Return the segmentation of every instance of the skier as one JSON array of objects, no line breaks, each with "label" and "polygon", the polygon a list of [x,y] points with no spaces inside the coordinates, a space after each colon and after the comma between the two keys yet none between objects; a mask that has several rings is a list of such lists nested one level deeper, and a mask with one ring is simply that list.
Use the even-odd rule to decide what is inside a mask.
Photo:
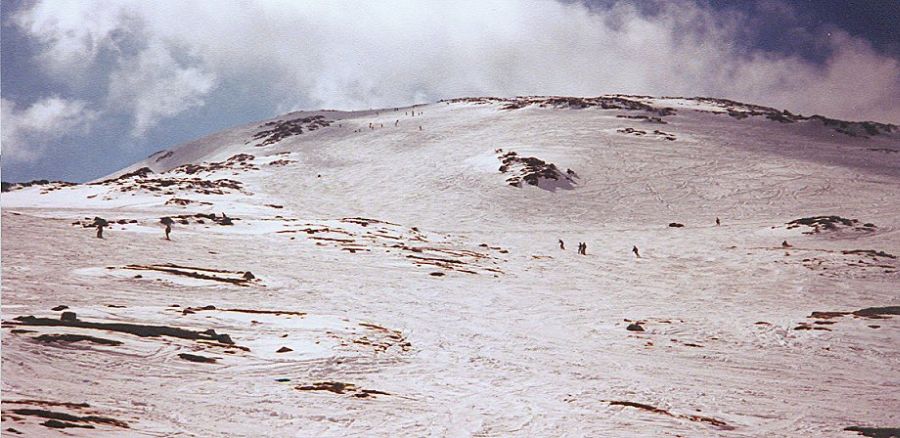
[{"label": "skier", "polygon": [[719,218],[717,217],[716,216],[716,221],[715,221],[717,226],[719,226],[721,223]]},{"label": "skier", "polygon": [[635,245],[632,250],[638,259],[639,258],[640,258],[639,250],[637,246]]},{"label": "skier", "polygon": [[586,246],[587,248],[586,242],[582,242],[584,243],[581,243],[581,255],[586,255]]},{"label": "skier", "polygon": [[559,245],[561,250],[565,250],[565,248],[564,243],[562,239],[558,239]]},{"label": "skier", "polygon": [[395,127],[398,127],[399,125],[399,119],[395,121]]}]

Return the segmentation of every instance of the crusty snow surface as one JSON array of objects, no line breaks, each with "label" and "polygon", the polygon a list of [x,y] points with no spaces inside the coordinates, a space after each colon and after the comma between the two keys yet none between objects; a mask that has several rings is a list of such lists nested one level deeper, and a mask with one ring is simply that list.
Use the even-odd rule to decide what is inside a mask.
[{"label": "crusty snow surface", "polygon": [[[500,100],[458,101],[379,111],[292,113],[270,121],[296,120],[319,115],[332,123],[283,138],[261,147],[265,121],[235,128],[151,157],[110,177],[149,167],[154,173],[94,185],[28,187],[2,194],[2,360],[3,436],[52,436],[535,436],[696,437],[859,436],[847,426],[900,427],[900,316],[810,315],[814,312],[848,312],[900,304],[900,250],[900,132],[853,137],[813,120],[782,123],[762,116],[734,117],[707,101],[640,98],[654,108],[673,107],[660,124],[634,115],[658,116],[643,110],[532,104],[506,109]],[[167,326],[228,335],[234,344],[165,336],[142,336],[98,328],[26,324],[19,316],[60,319],[59,304],[85,322]],[[497,158],[510,150],[574,172],[571,184],[542,178],[539,185],[510,186]],[[791,220],[830,215],[859,220],[848,225],[788,227]],[[47,412],[74,415],[62,423],[89,427],[49,428]],[[95,216],[115,221],[98,240],[89,224]],[[199,181],[236,180],[238,188],[197,189]],[[61,334],[87,335],[119,345],[49,338]],[[165,240],[160,217],[177,217],[173,228],[171,241]],[[222,225],[197,213],[231,217],[234,225]],[[212,364],[184,360],[183,353],[217,359]],[[208,167],[189,173],[181,166],[190,163]],[[578,242],[587,242],[587,255],[576,254]],[[625,330],[633,322],[644,331]]]}]

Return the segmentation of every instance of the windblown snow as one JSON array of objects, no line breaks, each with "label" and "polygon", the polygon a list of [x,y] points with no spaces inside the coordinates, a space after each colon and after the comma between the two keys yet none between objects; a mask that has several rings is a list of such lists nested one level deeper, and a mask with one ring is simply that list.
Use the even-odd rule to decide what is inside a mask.
[{"label": "windblown snow", "polygon": [[796,437],[900,436],[900,129],[891,125],[806,116],[719,99],[611,95],[593,98],[548,97],[466,98],[410,107],[354,112],[325,111],[293,113],[231,129],[153,155],[115,174],[81,185],[47,181],[5,186],[2,198],[3,274],[2,425],[4,436],[583,436]]}]

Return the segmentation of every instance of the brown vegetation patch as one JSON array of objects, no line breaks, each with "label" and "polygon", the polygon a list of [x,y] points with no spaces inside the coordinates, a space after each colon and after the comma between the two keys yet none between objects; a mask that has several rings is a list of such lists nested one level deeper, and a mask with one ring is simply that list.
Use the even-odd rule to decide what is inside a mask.
[{"label": "brown vegetation patch", "polygon": [[316,115],[303,118],[299,118],[287,120],[272,121],[259,126],[259,128],[267,128],[255,133],[252,140],[263,140],[256,147],[262,147],[270,145],[292,136],[301,134],[305,131],[314,131],[322,127],[330,126],[332,122],[321,115]]},{"label": "brown vegetation patch", "polygon": [[706,423],[717,427],[723,430],[733,430],[734,428],[723,421],[714,418],[698,415],[674,414],[667,410],[656,407],[646,404],[627,401],[608,401],[606,402],[613,406],[622,406],[635,408],[654,413],[682,419],[686,419],[690,421]]},{"label": "brown vegetation patch", "polygon": [[330,381],[324,382],[317,382],[310,385],[300,385],[295,387],[295,389],[303,391],[325,391],[337,394],[345,394],[349,393],[351,396],[359,398],[375,398],[376,395],[391,395],[388,393],[383,391],[368,389],[358,388],[355,384]]},{"label": "brown vegetation patch", "polygon": [[229,346],[234,344],[229,335],[216,333],[213,329],[202,331],[195,331],[175,327],[137,324],[92,322],[75,319],[68,320],[47,318],[40,318],[32,316],[20,316],[13,319],[18,324],[29,326],[52,326],[71,327],[102,330],[132,334],[141,337],[159,337],[164,336],[192,340],[205,340],[218,342]]},{"label": "brown vegetation patch", "polygon": [[73,334],[43,334],[34,338],[35,341],[46,343],[69,343],[86,342],[101,345],[117,346],[123,343],[120,341],[113,340],[85,335]]},{"label": "brown vegetation patch", "polygon": [[[173,275],[232,284],[240,286],[248,286],[257,281],[256,277],[248,271],[229,271],[183,266],[167,263],[168,264],[140,265],[127,265],[122,269],[134,270],[153,271],[167,273]],[[235,275],[232,277],[210,274],[210,272],[215,273]]]}]

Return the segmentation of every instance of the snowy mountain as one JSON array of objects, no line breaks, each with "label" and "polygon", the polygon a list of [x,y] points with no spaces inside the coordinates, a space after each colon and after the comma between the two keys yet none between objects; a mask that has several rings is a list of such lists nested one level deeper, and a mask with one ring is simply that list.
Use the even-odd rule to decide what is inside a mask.
[{"label": "snowy mountain", "polygon": [[351,112],[296,112],[230,129],[157,153],[116,173],[85,184],[50,182],[3,186],[3,426],[31,435],[364,436],[847,436],[900,425],[900,350],[900,128],[883,123],[842,121],[720,99],[612,95],[597,97],[462,98],[411,107]]}]

